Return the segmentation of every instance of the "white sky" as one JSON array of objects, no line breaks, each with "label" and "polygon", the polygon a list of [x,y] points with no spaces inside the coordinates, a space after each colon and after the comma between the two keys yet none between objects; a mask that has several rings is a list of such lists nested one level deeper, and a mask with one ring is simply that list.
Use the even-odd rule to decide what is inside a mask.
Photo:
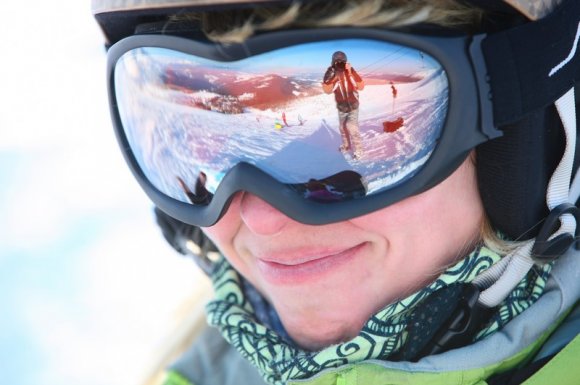
[{"label": "white sky", "polygon": [[14,1],[3,3],[3,21],[0,25],[0,225],[0,367],[3,383],[18,385],[38,384],[133,385],[142,380],[176,320],[176,310],[197,290],[196,282],[204,281],[192,262],[178,256],[164,241],[153,220],[150,204],[130,174],[117,147],[108,113],[105,77],[105,55],[101,33],[91,16],[89,0],[67,0],[55,2],[35,0],[26,3]]}]

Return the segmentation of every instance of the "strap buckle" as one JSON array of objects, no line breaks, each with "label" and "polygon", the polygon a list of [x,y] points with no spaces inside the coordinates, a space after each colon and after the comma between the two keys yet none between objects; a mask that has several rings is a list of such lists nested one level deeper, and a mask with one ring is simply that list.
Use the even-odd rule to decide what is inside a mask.
[{"label": "strap buckle", "polygon": [[[580,240],[580,209],[576,206],[570,203],[563,203],[554,208],[549,214],[545,220],[532,248],[532,257],[534,261],[543,264],[551,262],[566,252],[572,245]],[[561,216],[567,214],[573,215],[576,221],[576,229],[575,234],[567,233],[561,234],[549,240],[549,238],[557,227]]]},{"label": "strap buckle", "polygon": [[[422,303],[410,320],[407,330],[409,334],[407,341],[400,352],[390,359],[415,362],[424,357],[440,353],[463,346],[472,342],[474,337],[489,320],[493,314],[495,308],[488,308],[478,303],[478,299],[480,295],[480,289],[472,283],[461,283],[448,286],[435,292]],[[445,306],[455,303],[452,311],[448,313]],[[426,317],[434,319],[429,323],[422,319]]]}]

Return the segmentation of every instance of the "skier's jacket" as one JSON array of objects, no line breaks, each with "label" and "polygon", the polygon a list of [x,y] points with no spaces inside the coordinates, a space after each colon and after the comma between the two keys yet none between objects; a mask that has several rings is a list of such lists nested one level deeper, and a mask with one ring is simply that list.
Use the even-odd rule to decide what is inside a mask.
[{"label": "skier's jacket", "polygon": [[358,91],[364,89],[364,81],[356,71],[352,67],[343,70],[330,66],[327,70],[325,74],[322,86],[324,91],[329,94],[334,92],[337,108],[340,112],[347,113],[359,108],[359,98]]},{"label": "skier's jacket", "polygon": [[[577,276],[580,269],[580,251],[572,249],[565,255],[560,257],[552,272],[544,293],[532,306],[513,319],[500,330],[480,341],[436,355],[427,356],[417,362],[366,360],[352,364],[331,366],[311,377],[288,382],[284,385],[486,385],[542,385],[546,384],[573,385],[580,384],[580,307],[578,301],[580,294],[580,281]],[[217,329],[207,327],[190,349],[168,370],[164,385],[265,385],[264,381],[257,370],[233,347],[227,343]]]}]

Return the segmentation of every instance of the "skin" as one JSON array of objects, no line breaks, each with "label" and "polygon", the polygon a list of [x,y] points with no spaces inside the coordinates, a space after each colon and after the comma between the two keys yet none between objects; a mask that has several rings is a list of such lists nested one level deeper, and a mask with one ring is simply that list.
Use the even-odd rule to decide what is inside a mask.
[{"label": "skin", "polygon": [[287,331],[298,345],[309,350],[315,350],[350,339],[356,336],[369,317],[392,302],[409,295],[431,282],[448,266],[463,256],[478,241],[484,213],[478,191],[473,163],[468,159],[447,179],[428,191],[367,215],[341,222],[320,226],[307,225],[294,221],[256,196],[246,193],[238,194],[224,217],[215,225],[204,230],[238,271],[251,282],[276,309]]}]

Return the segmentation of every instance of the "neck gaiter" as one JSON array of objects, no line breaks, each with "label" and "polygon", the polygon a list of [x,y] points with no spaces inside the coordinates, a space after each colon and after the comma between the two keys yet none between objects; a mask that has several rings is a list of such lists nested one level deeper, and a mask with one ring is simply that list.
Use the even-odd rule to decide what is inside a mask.
[{"label": "neck gaiter", "polygon": [[[252,303],[256,303],[256,299],[250,300],[246,294],[243,279],[223,257],[214,270],[212,277],[216,298],[206,306],[208,323],[220,330],[225,339],[256,367],[268,383],[275,385],[283,384],[290,380],[308,378],[327,368],[333,368],[371,359],[386,360],[400,349],[405,342],[406,333],[404,331],[415,307],[432,293],[452,284],[470,282],[479,274],[501,259],[500,255],[480,245],[470,254],[449,268],[428,286],[405,298],[389,305],[370,317],[358,335],[351,340],[313,352],[303,350],[295,346],[284,333],[277,333],[268,322],[261,322]],[[476,336],[475,340],[481,339],[499,329],[527,308],[542,295],[552,265],[546,265],[542,267],[534,267],[499,307],[491,319]]]}]

